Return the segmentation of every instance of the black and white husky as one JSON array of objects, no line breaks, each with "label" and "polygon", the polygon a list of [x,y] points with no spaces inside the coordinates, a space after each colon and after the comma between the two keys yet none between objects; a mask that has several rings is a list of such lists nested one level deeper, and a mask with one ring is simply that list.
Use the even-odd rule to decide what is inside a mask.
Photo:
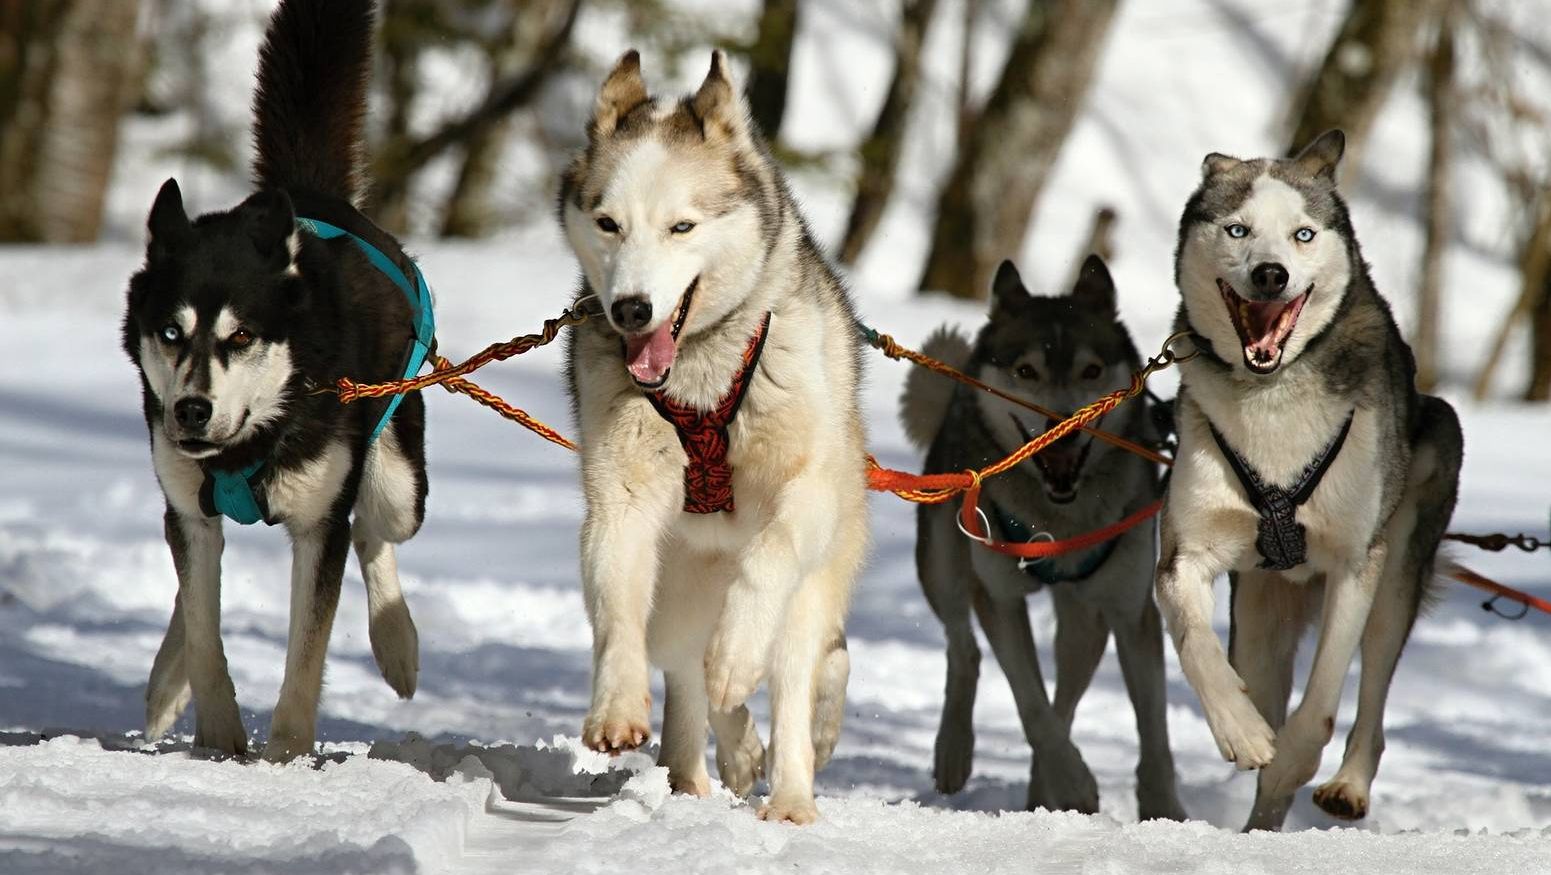
[{"label": "black and white husky", "polygon": [[298,212],[361,235],[414,275],[396,244],[354,212],[374,13],[370,0],[284,0],[270,22],[261,57],[255,101],[256,193],[231,210],[188,218],[175,181],[164,184],[150,213],[146,264],[130,281],[123,336],[125,350],[140,370],[154,467],[166,500],[165,529],[179,583],[175,609],[148,684],[146,736],[155,739],[174,723],[192,695],[196,709],[195,745],[239,755],[248,747],[220,637],[221,516],[285,525],[292,541],[291,614],[284,679],[264,754],[278,762],[312,750],[325,652],[349,548],[354,545],[368,589],[372,648],[386,681],[404,698],[414,694],[418,663],[417,634],[400,590],[393,546],[419,530],[426,496],[422,399],[408,395],[373,440],[387,402],[342,406],[334,396],[309,391],[346,375],[374,382],[401,377],[417,314],[406,294],[348,236],[326,240],[298,228]]},{"label": "black and white husky", "polygon": [[[1027,805],[1095,813],[1099,804],[1097,784],[1070,736],[1071,720],[1113,633],[1140,736],[1137,797],[1139,817],[1183,819],[1167,732],[1162,624],[1151,596],[1155,525],[1149,522],[1095,548],[1030,564],[974,545],[958,528],[958,502],[918,509],[917,569],[923,589],[946,634],[948,665],[945,701],[935,750],[934,779],[939,792],[957,793],[970,775],[974,741],[972,715],[981,658],[971,622],[976,616],[1012,688],[1021,722],[1034,754]],[[1117,312],[1115,287],[1101,258],[1090,256],[1068,296],[1030,296],[1011,262],[1003,262],[994,280],[990,318],[972,342],[948,328],[933,334],[924,351],[1000,389],[1066,412],[1126,384],[1141,360]],[[1156,500],[1161,488],[1154,464],[1078,432],[985,485],[981,503],[992,536],[1001,541],[1026,542],[1039,531],[1063,539],[1108,526]],[[902,419],[910,438],[927,451],[926,473],[945,473],[980,467],[1010,453],[1052,424],[1008,402],[918,368],[910,374],[902,403]],[[1057,617],[1054,703],[1046,692],[1030,626],[1025,598],[1048,586]],[[1104,417],[1102,428],[1144,443],[1157,436],[1142,404],[1137,401]]]},{"label": "black and white husky", "polygon": [[[1437,549],[1455,502],[1463,442],[1457,418],[1447,402],[1416,392],[1413,357],[1371,280],[1335,178],[1345,138],[1332,130],[1288,160],[1241,160],[1213,153],[1204,160],[1202,184],[1184,208],[1175,275],[1183,299],[1176,327],[1190,331],[1201,354],[1183,365],[1177,412],[1179,451],[1163,517],[1157,593],[1187,680],[1195,688],[1221,755],[1244,769],[1262,769],[1249,828],[1280,828],[1295,791],[1314,777],[1330,737],[1346,674],[1360,644],[1363,654],[1358,709],[1340,770],[1313,795],[1316,803],[1335,817],[1362,818],[1384,744],[1381,718],[1393,672],[1431,580]],[[1318,618],[1318,644],[1302,702],[1288,715],[1295,653],[1304,627]],[[1227,655],[1211,627],[1214,577],[1224,572],[1232,580],[1232,625]]]}]

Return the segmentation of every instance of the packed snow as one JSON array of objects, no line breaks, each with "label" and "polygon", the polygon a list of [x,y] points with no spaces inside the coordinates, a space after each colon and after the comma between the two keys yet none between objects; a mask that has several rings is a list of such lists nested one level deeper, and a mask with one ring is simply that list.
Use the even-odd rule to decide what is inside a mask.
[{"label": "packed snow", "polygon": [[[131,123],[106,242],[87,248],[0,248],[0,343],[11,365],[0,374],[0,750],[0,872],[290,873],[723,871],[1551,872],[1551,616],[1509,622],[1481,610],[1482,593],[1455,584],[1415,630],[1386,712],[1388,746],[1368,820],[1352,827],[1327,819],[1300,793],[1285,834],[1238,835],[1255,783],[1220,760],[1196,701],[1169,651],[1170,730],[1190,824],[1135,823],[1133,716],[1111,653],[1076,713],[1073,735],[1101,785],[1101,815],[1022,812],[1030,754],[995,660],[982,662],[975,773],[963,794],[947,799],[931,790],[930,768],[944,672],[943,637],[914,580],[912,507],[888,495],[872,499],[873,550],[848,623],[853,668],[845,733],[833,762],[819,777],[820,823],[806,828],[764,823],[719,786],[708,800],[672,796],[650,750],[609,760],[575,741],[588,698],[590,637],[577,584],[576,532],[582,512],[573,458],[458,396],[428,394],[431,492],[426,528],[399,552],[406,593],[421,634],[420,690],[411,702],[397,701],[372,664],[362,583],[352,562],[332,641],[316,758],[287,766],[210,760],[189,749],[190,718],[156,747],[140,740],[144,684],[176,591],[132,368],[118,348],[124,282],[141,260],[139,223],[160,179],[183,170],[156,149],[166,122]],[[1095,206],[1113,204],[1123,217],[1114,267],[1126,320],[1144,350],[1162,342],[1175,304],[1170,261],[1175,222],[1205,151],[1274,152],[1287,80],[1321,51],[1340,4],[1291,5],[1275,16],[1247,2],[1125,4],[1096,86],[1037,215],[1024,275],[1047,289],[1062,281]],[[437,296],[442,351],[455,358],[537,326],[568,298],[576,267],[557,234],[542,222],[479,245],[411,241]],[[913,295],[933,177],[942,170],[958,18],[949,2],[929,43],[934,74],[905,171],[913,179],[853,280],[863,318],[911,345],[942,321],[977,325],[979,307]],[[820,2],[805,26],[786,140],[804,149],[844,148],[866,129],[886,81],[888,4]],[[1546,533],[1551,478],[1546,407],[1468,403],[1456,390],[1468,445],[1456,530]],[[286,634],[289,549],[278,530],[227,527],[224,638],[247,727],[261,741],[279,688]],[[1425,149],[1420,102],[1403,85],[1371,141],[1352,205],[1376,278],[1406,322],[1419,240],[1413,180]],[[1467,161],[1462,235],[1450,252],[1447,373],[1462,385],[1515,286],[1510,233],[1484,170]],[[479,382],[566,432],[572,430],[555,347],[480,372]],[[869,359],[865,402],[872,448],[886,465],[918,465],[894,419],[906,364]],[[1507,584],[1551,595],[1548,557],[1456,551],[1459,560]],[[844,187],[820,172],[795,180],[819,235],[833,241],[844,219]],[[1353,678],[1317,783],[1334,772],[1355,702]],[[627,45],[608,20],[590,20],[582,32],[604,57]],[[192,209],[226,207],[240,192],[213,182],[188,191]],[[1029,604],[1047,670],[1055,620],[1047,599]],[[1264,46],[1225,31],[1224,9],[1251,20]]]}]

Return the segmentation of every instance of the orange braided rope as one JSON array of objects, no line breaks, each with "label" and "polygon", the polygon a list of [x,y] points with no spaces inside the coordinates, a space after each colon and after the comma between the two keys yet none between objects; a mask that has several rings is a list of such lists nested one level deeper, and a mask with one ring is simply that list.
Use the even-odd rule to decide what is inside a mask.
[{"label": "orange braided rope", "polygon": [[[944,376],[1045,416],[1047,420],[1064,420],[1065,416],[1032,401],[996,388],[939,360],[899,344],[893,337],[863,326],[862,333],[867,342],[888,357],[897,360],[904,359]],[[1090,425],[1085,421],[1079,428],[1096,438],[1159,464],[1172,464],[1169,458],[1140,444]]]},{"label": "orange braided rope", "polygon": [[[994,542],[978,527],[978,498],[982,479],[1006,472],[1078,428],[1149,460],[1171,466],[1174,460],[1125,439],[1092,427],[1091,423],[1142,391],[1151,374],[1196,355],[1176,356],[1171,347],[1182,335],[1174,335],[1165,342],[1162,353],[1133,376],[1131,386],[1107,395],[1064,418],[1040,406],[998,390],[942,362],[902,346],[889,336],[864,328],[869,343],[892,358],[907,360],[1061,422],[1002,460],[983,469],[944,474],[916,474],[882,467],[870,454],[867,458],[869,490],[890,492],[914,503],[941,504],[963,493],[965,499],[960,518],[967,534],[992,550],[1024,558],[1043,558],[1094,546],[1120,534],[1158,513],[1163,502],[1153,502],[1113,525],[1063,541],[1010,544]],[[432,356],[433,371],[421,377],[363,385],[341,377],[336,386],[317,389],[314,393],[336,393],[342,404],[441,385],[449,392],[463,394],[555,444],[576,452],[578,446],[548,425],[467,379],[466,375],[490,363],[505,360],[552,342],[564,328],[582,324],[590,317],[583,307],[591,298],[583,298],[556,317],[545,321],[542,331],[492,345],[457,366],[442,356]],[[1457,580],[1551,614],[1551,603],[1506,586],[1460,566],[1452,576]],[[1460,540],[1470,540],[1469,536],[1448,536]]]}]

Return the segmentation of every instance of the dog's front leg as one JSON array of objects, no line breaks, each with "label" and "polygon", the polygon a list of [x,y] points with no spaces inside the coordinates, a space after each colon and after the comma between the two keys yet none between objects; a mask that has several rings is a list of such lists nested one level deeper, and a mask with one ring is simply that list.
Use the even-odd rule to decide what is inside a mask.
[{"label": "dog's front leg", "polygon": [[263,757],[270,762],[285,762],[312,751],[327,647],[340,594],[343,573],[350,546],[350,522],[342,516],[336,519],[326,519],[303,531],[293,532],[290,618],[285,673]]},{"label": "dog's front leg", "polygon": [[1157,596],[1186,678],[1196,692],[1221,755],[1241,769],[1256,769],[1268,765],[1275,755],[1274,732],[1248,696],[1245,683],[1229,663],[1221,643],[1211,625],[1214,601],[1213,588],[1215,577],[1227,568],[1210,550],[1172,544],[1166,519],[1164,545],[1157,572]]},{"label": "dog's front leg", "polygon": [[1385,544],[1379,542],[1349,572],[1327,579],[1319,639],[1304,696],[1276,737],[1276,759],[1261,776],[1259,794],[1272,800],[1287,798],[1313,778],[1318,769],[1323,749],[1332,737],[1335,715],[1347,675],[1370,613],[1386,554]]},{"label": "dog's front leg", "polygon": [[671,497],[669,489],[626,489],[618,482],[608,484],[606,493],[590,495],[581,535],[583,593],[593,633],[593,677],[591,705],[582,730],[583,743],[596,751],[615,752],[637,748],[650,737],[649,659],[646,636],[658,570],[658,549],[669,515]]},{"label": "dog's front leg", "polygon": [[[220,518],[190,517],[170,508],[165,515],[165,535],[172,552],[179,583],[178,609],[173,616],[176,624],[181,618],[184,653],[183,662],[193,693],[196,710],[195,746],[240,756],[247,752],[247,736],[242,724],[220,636],[221,557],[225,546]],[[175,635],[170,627],[168,637]],[[153,685],[157,678],[153,669]]]},{"label": "dog's front leg", "polygon": [[710,708],[727,713],[743,704],[763,679],[768,668],[771,645],[782,625],[791,598],[801,579],[799,557],[793,533],[779,518],[762,527],[741,558],[737,577],[729,587],[725,604],[705,654],[706,680]]}]

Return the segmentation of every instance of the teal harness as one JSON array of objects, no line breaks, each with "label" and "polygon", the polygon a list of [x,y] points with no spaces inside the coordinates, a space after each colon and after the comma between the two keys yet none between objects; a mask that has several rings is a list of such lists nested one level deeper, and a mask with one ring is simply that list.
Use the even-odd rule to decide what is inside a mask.
[{"label": "teal harness", "polygon": [[[1111,557],[1119,542],[1119,538],[1112,539],[1087,551],[1087,555],[1074,572],[1057,571],[1051,558],[1031,559],[1020,559],[1018,565],[1025,573],[1046,585],[1081,582],[1096,573]],[[1009,541],[1028,542],[1038,537],[1038,533],[999,506],[993,503],[992,510]]]},{"label": "teal harness", "polygon": [[[347,236],[362,252],[372,265],[404,293],[413,311],[414,334],[402,373],[404,379],[414,378],[428,358],[434,345],[435,323],[430,291],[418,265],[403,252],[398,253],[408,270],[360,235],[320,219],[297,217],[296,222],[299,229],[324,240]],[[206,516],[224,516],[241,525],[250,525],[260,521],[273,526],[275,520],[270,517],[262,486],[267,461],[259,460],[240,470],[228,471],[209,469],[199,497]],[[403,399],[402,395],[394,394],[368,437],[368,445],[377,440]],[[346,221],[358,220],[373,232],[378,229],[351,208],[344,216]],[[388,242],[385,234],[377,233],[382,243]]]}]

